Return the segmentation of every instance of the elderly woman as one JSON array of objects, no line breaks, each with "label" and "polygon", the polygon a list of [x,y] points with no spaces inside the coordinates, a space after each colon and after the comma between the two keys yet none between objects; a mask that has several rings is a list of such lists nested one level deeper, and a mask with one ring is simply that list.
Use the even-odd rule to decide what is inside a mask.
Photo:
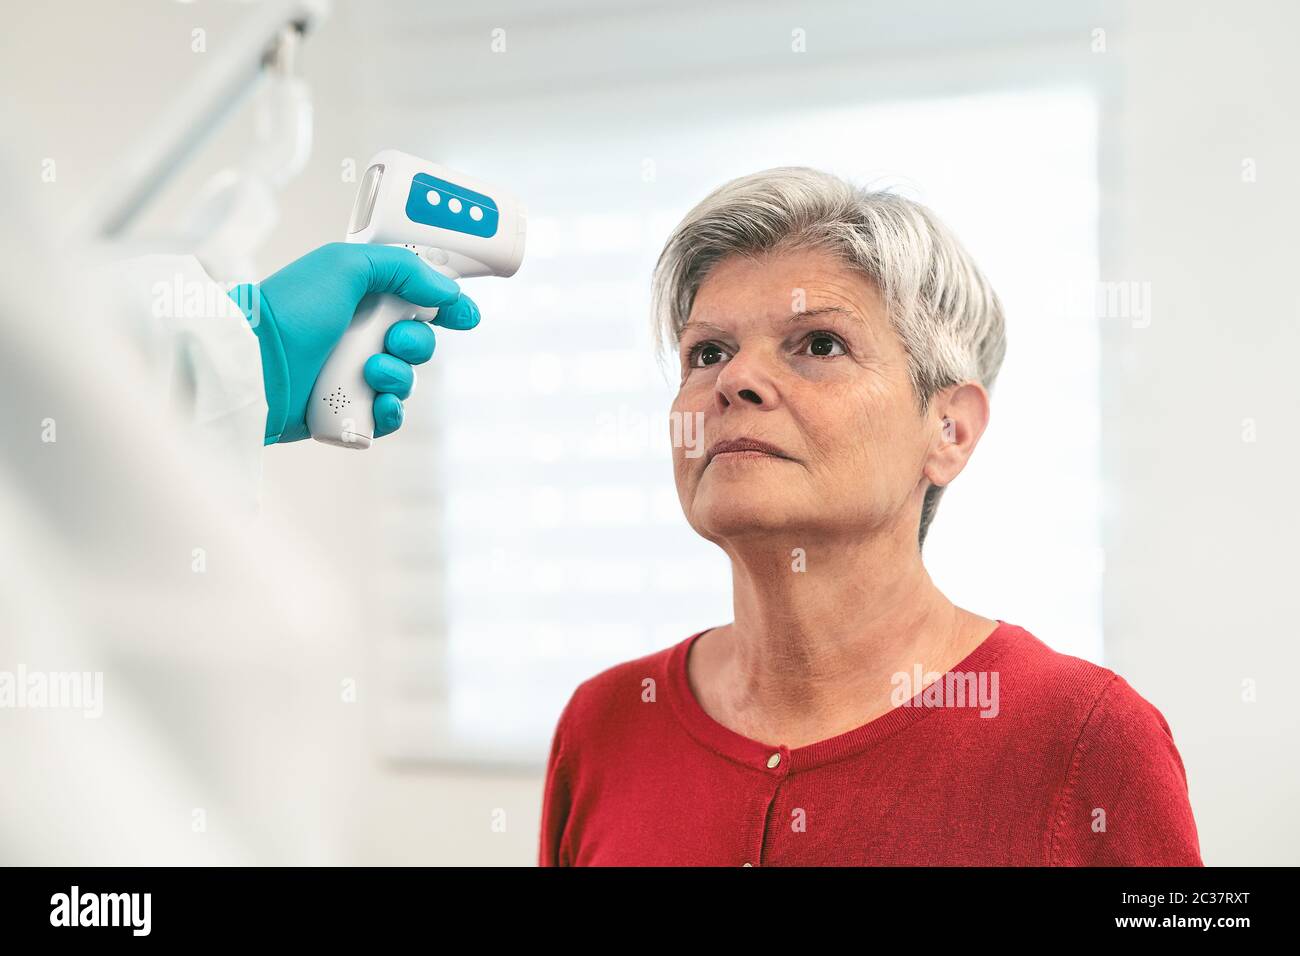
[{"label": "elderly woman", "polygon": [[[540,847],[541,865],[1201,865],[1182,762],[1164,717],[1117,673],[1054,651],[1022,627],[957,607],[931,582],[920,552],[940,497],[969,461],[989,421],[990,394],[1005,352],[1000,300],[962,247],[928,209],[894,194],[867,191],[809,168],[780,168],[746,176],[717,189],[688,214],[665,244],[654,278],[657,329],[679,354],[681,386],[673,406],[675,480],[691,528],[724,550],[732,564],[734,620],[588,679],[574,691],[555,730],[545,782]],[[686,441],[694,423],[702,423],[702,441]]]}]

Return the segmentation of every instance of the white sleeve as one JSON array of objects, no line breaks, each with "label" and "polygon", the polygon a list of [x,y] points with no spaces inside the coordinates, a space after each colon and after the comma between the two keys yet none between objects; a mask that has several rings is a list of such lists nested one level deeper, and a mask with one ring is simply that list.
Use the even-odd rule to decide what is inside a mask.
[{"label": "white sleeve", "polygon": [[261,478],[261,462],[267,410],[258,340],[241,309],[230,299],[227,289],[212,279],[192,255],[147,255],[116,263],[99,271],[111,314],[143,357],[151,379],[148,386],[169,408],[183,434],[226,463],[241,482],[247,482],[245,497],[256,501]]}]

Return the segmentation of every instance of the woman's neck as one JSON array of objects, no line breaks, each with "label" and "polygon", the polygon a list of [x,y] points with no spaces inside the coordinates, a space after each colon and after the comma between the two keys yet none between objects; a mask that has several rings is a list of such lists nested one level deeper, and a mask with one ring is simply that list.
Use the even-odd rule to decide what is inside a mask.
[{"label": "woman's neck", "polygon": [[895,673],[943,673],[970,653],[994,628],[997,623],[954,606],[932,583],[914,541],[824,538],[802,544],[766,536],[724,545],[732,561],[734,622],[701,637],[691,652],[690,673],[699,703],[719,722],[751,738],[798,748],[858,727],[891,709]]}]

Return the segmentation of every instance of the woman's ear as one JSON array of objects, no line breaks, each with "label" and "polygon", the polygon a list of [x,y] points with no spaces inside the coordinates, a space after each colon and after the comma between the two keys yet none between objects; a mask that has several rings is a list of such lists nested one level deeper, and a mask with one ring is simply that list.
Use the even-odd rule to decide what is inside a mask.
[{"label": "woman's ear", "polygon": [[955,387],[952,391],[937,397],[935,408],[937,437],[924,470],[925,477],[934,485],[946,486],[963,470],[987,425],[989,416],[989,398],[986,390],[979,383],[969,382]]}]

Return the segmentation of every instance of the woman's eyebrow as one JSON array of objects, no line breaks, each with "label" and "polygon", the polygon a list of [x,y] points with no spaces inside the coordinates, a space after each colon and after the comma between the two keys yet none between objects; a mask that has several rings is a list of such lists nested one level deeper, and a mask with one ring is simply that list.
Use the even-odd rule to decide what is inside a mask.
[{"label": "woman's eyebrow", "polygon": [[[834,306],[822,307],[795,312],[787,318],[787,324],[796,324],[814,318],[824,316],[838,316],[863,325],[863,320],[855,313],[845,308]],[[727,330],[716,324],[705,320],[690,320],[682,326],[678,335],[679,339],[684,338],[688,333],[696,330],[717,335],[726,335],[730,334]]]},{"label": "woman's eyebrow", "polygon": [[725,329],[713,323],[702,320],[691,320],[684,324],[679,332],[679,338],[683,337],[689,332],[697,329],[703,331],[721,335],[729,334]]},{"label": "woman's eyebrow", "polygon": [[827,306],[818,308],[799,311],[792,314],[787,321],[790,324],[795,324],[811,318],[829,315],[842,317],[859,323],[863,320],[856,314],[850,310],[834,306]]}]

